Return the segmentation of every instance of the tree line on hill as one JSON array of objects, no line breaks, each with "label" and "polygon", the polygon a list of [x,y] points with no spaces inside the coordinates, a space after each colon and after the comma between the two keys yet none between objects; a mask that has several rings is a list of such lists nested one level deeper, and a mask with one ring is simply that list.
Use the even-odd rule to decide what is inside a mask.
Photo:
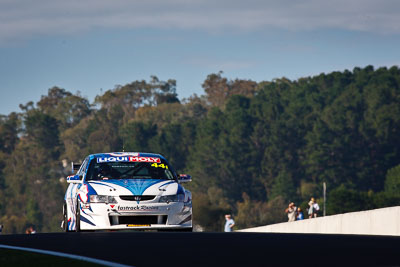
[{"label": "tree line on hill", "polygon": [[187,173],[193,175],[193,183],[186,185],[193,192],[194,223],[207,231],[222,231],[225,213],[233,213],[238,229],[286,221],[284,210],[292,200],[305,210],[308,200],[314,196],[321,205],[322,183],[327,183],[327,215],[391,206],[400,205],[400,71],[398,67],[373,69],[373,66],[303,78],[294,81],[284,78],[261,82],[237,79],[229,81],[222,72],[208,75],[203,84],[204,95],[178,100],[175,80],[161,81],[156,77],[115,87],[96,97],[92,104],[78,93],[74,94],[58,87],[53,87],[36,103],[31,102],[20,106],[21,112],[0,116],[0,222],[7,233],[22,233],[28,225],[35,225],[39,232],[61,231],[63,197],[67,184],[64,178],[70,174],[70,161],[78,162],[91,153],[119,151],[143,151],[163,154],[179,173]]}]

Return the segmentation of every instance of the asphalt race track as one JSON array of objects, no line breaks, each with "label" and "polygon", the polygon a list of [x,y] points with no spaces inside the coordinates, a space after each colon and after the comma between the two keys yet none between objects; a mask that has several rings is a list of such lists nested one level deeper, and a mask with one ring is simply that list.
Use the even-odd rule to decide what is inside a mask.
[{"label": "asphalt race track", "polygon": [[87,233],[55,233],[28,235],[0,235],[0,244],[14,246],[48,250],[84,256],[134,266],[276,266],[400,266],[400,237],[382,236],[336,235],[304,234],[252,233],[235,232],[231,233],[198,233],[146,232],[91,232]]}]

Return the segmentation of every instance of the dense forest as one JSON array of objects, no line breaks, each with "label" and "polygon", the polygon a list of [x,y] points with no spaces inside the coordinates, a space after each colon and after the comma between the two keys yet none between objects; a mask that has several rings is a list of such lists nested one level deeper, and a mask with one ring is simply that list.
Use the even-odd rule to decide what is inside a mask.
[{"label": "dense forest", "polygon": [[63,197],[67,184],[65,178],[71,173],[70,161],[78,162],[91,153],[119,151],[136,151],[162,153],[179,172],[191,174],[194,181],[187,186],[193,193],[194,221],[198,229],[209,231],[223,231],[224,213],[232,213],[236,222],[236,229],[280,222],[287,220],[284,210],[291,200],[305,209],[310,198],[314,196],[322,206],[322,183],[327,185],[326,215],[400,205],[400,71],[398,67],[374,69],[371,65],[366,67],[303,78],[294,81],[284,78],[261,82],[225,78],[222,72],[208,75],[203,83],[204,95],[194,95],[187,99],[178,99],[175,80],[161,81],[155,76],[111,89],[96,97],[93,104],[78,93],[74,94],[62,88],[54,87],[36,103],[30,102],[20,106],[21,112],[0,116],[0,224],[4,225],[4,233],[22,233],[28,225],[34,225],[39,232],[61,231]]}]

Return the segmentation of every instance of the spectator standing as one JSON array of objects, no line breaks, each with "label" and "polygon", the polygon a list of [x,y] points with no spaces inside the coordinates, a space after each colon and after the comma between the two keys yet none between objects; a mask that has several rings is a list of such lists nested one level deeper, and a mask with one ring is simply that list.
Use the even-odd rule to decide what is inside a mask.
[{"label": "spectator standing", "polygon": [[294,203],[292,202],[287,206],[289,207],[285,209],[285,211],[288,215],[288,220],[289,222],[297,220],[296,219],[296,213],[297,209]]},{"label": "spectator standing", "polygon": [[27,228],[25,232],[27,234],[35,234],[36,232],[36,230],[32,227],[34,226],[31,226]]},{"label": "spectator standing", "polygon": [[235,223],[230,214],[226,214],[228,215],[225,215],[226,222],[225,224],[224,231],[227,232],[232,232],[233,230],[234,225],[235,227]]},{"label": "spectator standing", "polygon": [[317,214],[319,210],[319,206],[318,204],[313,197],[312,197],[308,204],[309,206],[308,215],[309,213],[309,218],[316,218],[317,216]]},{"label": "spectator standing", "polygon": [[297,215],[296,220],[303,220],[304,218],[303,212],[302,211],[300,207],[298,207],[297,211]]},{"label": "spectator standing", "polygon": [[320,208],[317,202],[314,202],[313,207],[313,214],[314,218],[316,218],[319,210]]}]

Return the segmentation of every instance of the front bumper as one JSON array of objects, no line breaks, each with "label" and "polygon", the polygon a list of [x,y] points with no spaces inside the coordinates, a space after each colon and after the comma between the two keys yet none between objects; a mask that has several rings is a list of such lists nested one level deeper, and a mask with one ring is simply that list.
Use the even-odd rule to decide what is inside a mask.
[{"label": "front bumper", "polygon": [[82,204],[80,206],[80,226],[81,230],[101,230],[112,229],[116,230],[123,229],[171,229],[192,228],[192,209],[191,204],[181,202],[161,203],[152,203],[125,201],[119,201],[118,204],[92,203]]}]

